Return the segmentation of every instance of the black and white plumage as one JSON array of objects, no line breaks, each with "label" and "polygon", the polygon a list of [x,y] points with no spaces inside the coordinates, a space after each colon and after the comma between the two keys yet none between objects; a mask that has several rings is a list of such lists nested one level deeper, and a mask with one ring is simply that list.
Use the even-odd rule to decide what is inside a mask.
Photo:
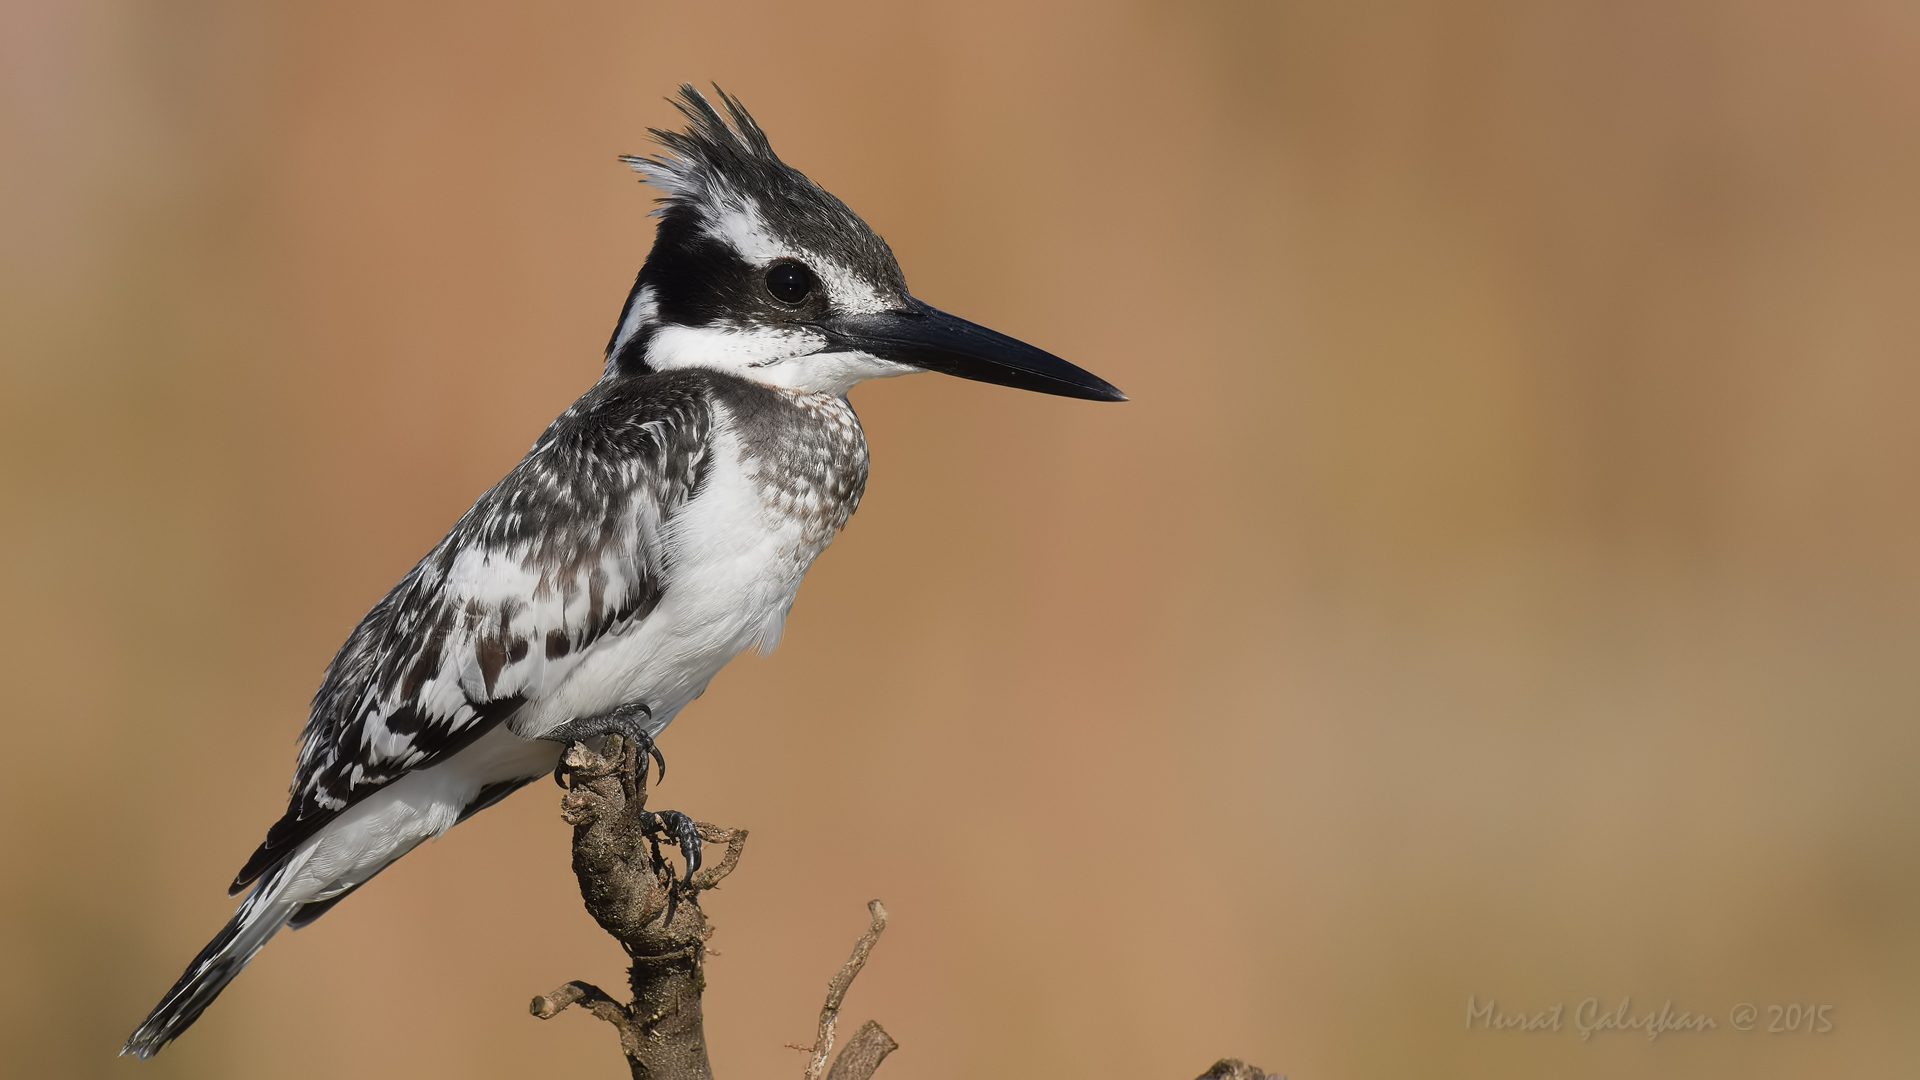
[{"label": "black and white plumage", "polygon": [[571,722],[641,703],[656,735],[742,650],[776,644],[804,573],[858,506],[867,474],[867,444],[845,394],[861,380],[928,370],[1095,400],[1120,400],[1112,386],[1056,357],[938,311],[912,297],[888,246],[849,209],[775,156],[765,136],[735,99],[719,94],[726,118],[689,86],[675,103],[691,121],[686,132],[653,132],[672,154],[625,160],[665,193],[655,243],[619,317],[603,377],[549,427],[529,452],[357,626],[328,668],[305,731],[289,808],[234,880],[231,891],[254,890],[122,1050],[146,1059],[186,1029],[277,930],[308,924],[408,851],[554,768],[563,747],[542,737]]}]

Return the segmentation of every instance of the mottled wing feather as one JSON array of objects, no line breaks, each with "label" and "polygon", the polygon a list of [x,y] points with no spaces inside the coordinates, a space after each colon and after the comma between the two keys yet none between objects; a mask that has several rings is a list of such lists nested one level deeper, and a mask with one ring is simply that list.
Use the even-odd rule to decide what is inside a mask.
[{"label": "mottled wing feather", "polygon": [[307,723],[289,808],[233,882],[236,892],[278,863],[338,814],[399,777],[443,760],[511,716],[527,698],[558,682],[594,642],[616,626],[646,617],[664,592],[668,518],[699,489],[707,459],[711,409],[705,381],[668,373],[604,380],[555,421],[518,467],[477,502],[445,538],[359,624],[329,667]]}]

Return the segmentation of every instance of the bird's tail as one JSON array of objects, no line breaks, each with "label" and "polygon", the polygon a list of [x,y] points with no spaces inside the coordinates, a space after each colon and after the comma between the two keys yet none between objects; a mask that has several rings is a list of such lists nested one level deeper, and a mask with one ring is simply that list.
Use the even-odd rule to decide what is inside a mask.
[{"label": "bird's tail", "polygon": [[264,880],[220,932],[206,946],[123,1047],[121,1054],[148,1059],[189,1028],[273,935],[286,925],[301,903],[283,896],[289,868],[284,866]]}]

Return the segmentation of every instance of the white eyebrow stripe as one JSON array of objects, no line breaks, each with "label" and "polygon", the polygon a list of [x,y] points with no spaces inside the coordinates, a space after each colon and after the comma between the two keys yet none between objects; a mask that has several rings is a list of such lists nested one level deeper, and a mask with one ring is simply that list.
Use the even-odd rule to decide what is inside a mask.
[{"label": "white eyebrow stripe", "polygon": [[722,205],[716,213],[706,217],[703,232],[726,243],[744,259],[756,265],[764,265],[782,257],[791,257],[792,253],[767,230],[754,200],[742,197]]},{"label": "white eyebrow stripe", "polygon": [[852,314],[870,314],[885,310],[891,306],[874,287],[836,262],[823,258],[811,258],[806,261],[821,279],[836,310]]}]

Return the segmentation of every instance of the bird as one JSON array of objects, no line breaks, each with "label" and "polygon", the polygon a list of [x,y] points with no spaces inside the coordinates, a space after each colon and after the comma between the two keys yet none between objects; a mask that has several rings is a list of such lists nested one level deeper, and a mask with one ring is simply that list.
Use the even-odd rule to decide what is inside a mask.
[{"label": "bird", "polygon": [[[661,152],[620,158],[658,191],[655,237],[606,346],[604,374],[541,434],[528,452],[358,624],[327,667],[303,731],[288,807],[233,880],[228,895],[251,891],[121,1050],[146,1060],[187,1030],[278,930],[309,925],[408,852],[555,769],[566,745],[617,733],[637,742],[665,772],[655,739],[737,654],[776,646],[804,575],[860,504],[868,472],[868,446],[847,394],[865,380],[928,372],[1090,401],[1125,401],[1114,385],[1044,350],[937,309],[912,295],[890,246],[845,204],[782,160],[741,102],[715,85],[716,102],[688,83],[670,100],[686,121],[683,130],[649,129]],[[685,815],[666,811],[656,822],[681,847],[689,876],[698,864],[697,837]]]}]

